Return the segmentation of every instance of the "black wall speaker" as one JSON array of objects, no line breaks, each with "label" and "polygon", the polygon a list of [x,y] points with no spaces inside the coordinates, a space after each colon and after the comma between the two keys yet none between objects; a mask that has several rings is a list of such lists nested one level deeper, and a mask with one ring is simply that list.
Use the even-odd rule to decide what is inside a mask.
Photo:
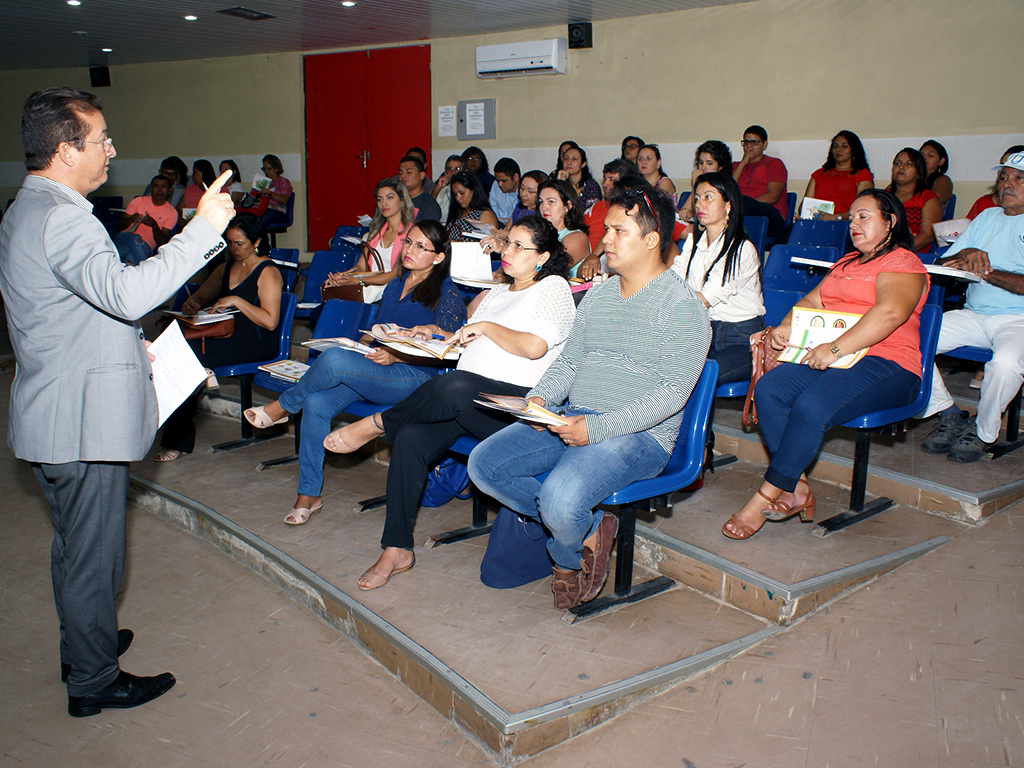
[{"label": "black wall speaker", "polygon": [[572,49],[593,48],[592,27],[591,22],[568,23],[568,47]]},{"label": "black wall speaker", "polygon": [[91,67],[89,71],[90,75],[91,87],[95,88],[104,87],[109,87],[111,84],[109,68],[105,66]]}]

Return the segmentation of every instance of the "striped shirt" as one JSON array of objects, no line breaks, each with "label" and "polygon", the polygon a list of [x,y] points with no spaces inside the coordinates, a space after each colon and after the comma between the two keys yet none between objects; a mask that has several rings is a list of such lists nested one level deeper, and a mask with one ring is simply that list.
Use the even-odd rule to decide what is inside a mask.
[{"label": "striped shirt", "polygon": [[550,408],[565,403],[598,411],[586,416],[590,444],[613,437],[647,430],[668,453],[673,450],[682,417],[681,411],[702,372],[712,336],[706,308],[675,271],[668,269],[627,299],[622,298],[618,276],[590,290],[578,309],[576,319],[564,349],[529,395],[541,397]]}]

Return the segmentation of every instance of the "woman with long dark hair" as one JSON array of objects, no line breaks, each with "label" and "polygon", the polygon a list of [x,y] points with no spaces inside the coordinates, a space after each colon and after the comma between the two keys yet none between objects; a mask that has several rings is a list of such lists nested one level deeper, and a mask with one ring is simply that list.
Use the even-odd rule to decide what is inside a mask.
[{"label": "woman with long dark hair", "polygon": [[413,529],[428,471],[460,437],[470,435],[483,440],[509,424],[511,419],[474,403],[481,393],[522,396],[535,385],[560,352],[570,332],[576,310],[566,279],[569,260],[552,225],[540,216],[530,216],[513,225],[502,252],[502,267],[507,283],[482,294],[470,305],[470,322],[453,336],[466,347],[455,371],[427,382],[408,398],[380,414],[357,421],[330,434],[324,443],[327,450],[349,454],[376,437],[387,437],[393,444],[387,480],[387,512],[380,557],[358,580],[359,589],[368,590],[384,586],[392,576],[414,566]]},{"label": "woman with long dark hair", "polygon": [[953,195],[953,183],[948,175],[949,161],[948,153],[942,144],[934,140],[926,140],[919,149],[925,161],[927,172],[925,187],[935,193],[939,198],[941,204],[945,205]]},{"label": "woman with long dark hair", "polygon": [[702,174],[718,172],[731,174],[732,162],[732,156],[728,145],[721,141],[715,140],[708,140],[699,145],[695,153],[691,178],[691,194],[679,209],[679,218],[685,222],[689,222],[693,219],[694,211],[693,205],[694,199],[692,192],[695,188],[697,178]]},{"label": "woman with long dark hair", "polygon": [[486,195],[476,176],[467,171],[463,171],[454,175],[450,181],[451,199],[446,225],[449,238],[455,243],[476,240],[465,235],[474,229],[474,223],[488,224],[497,229],[499,222],[491,209]]},{"label": "woman with long dark hair", "polygon": [[[323,352],[295,385],[270,404],[245,410],[244,416],[255,427],[264,428],[285,422],[291,414],[303,412],[299,457],[299,480],[297,501],[283,521],[290,525],[301,525],[322,506],[324,439],[330,430],[330,421],[353,402],[360,400],[388,404],[400,401],[439,372],[438,366],[425,365],[385,348],[377,348],[365,356],[347,349],[333,348]],[[400,274],[385,288],[376,317],[377,326],[391,323],[404,327],[427,327],[432,333],[455,332],[465,322],[465,307],[460,294],[450,279],[451,246],[444,229],[437,221],[425,220],[414,225],[404,239],[401,253]],[[365,334],[360,341],[365,344],[374,344],[373,337]]]},{"label": "woman with long dark hair", "polygon": [[582,211],[586,211],[594,202],[601,199],[601,187],[593,177],[589,168],[586,152],[577,145],[567,148],[560,156],[562,167],[558,172],[557,177],[570,183],[580,198]]},{"label": "woman with long dark hair", "polygon": [[669,195],[674,203],[678,194],[675,185],[663,170],[660,149],[657,144],[645,144],[639,151],[637,155],[637,163],[642,177],[654,187]]},{"label": "woman with long dark hair", "polygon": [[942,207],[937,194],[927,188],[927,168],[924,158],[918,150],[907,147],[898,152],[893,161],[891,182],[887,190],[898,198],[903,205],[908,226],[913,238],[913,250],[920,252],[927,250],[935,241],[933,225],[942,219]]},{"label": "woman with long dark hair", "polygon": [[217,178],[212,163],[204,158],[194,161],[192,172],[191,183],[187,186],[177,206],[179,222],[183,221],[183,209],[195,209],[200,199],[207,189]]},{"label": "woman with long dark hair", "polygon": [[821,168],[813,172],[805,191],[805,197],[834,202],[834,211],[830,214],[821,214],[818,218],[825,220],[839,220],[846,219],[853,200],[862,190],[874,187],[874,177],[869,168],[862,142],[856,134],[850,131],[842,130],[832,139],[828,156]]},{"label": "woman with long dark hair", "polygon": [[738,185],[729,172],[711,172],[697,177],[693,195],[696,223],[672,265],[708,308],[713,334],[708,358],[719,362],[719,382],[749,381],[751,374],[750,336],[764,329],[760,257],[744,230],[741,194]]},{"label": "woman with long dark hair", "polygon": [[[771,458],[764,482],[753,497],[723,525],[722,533],[731,539],[746,539],[758,531],[766,520],[781,521],[798,514],[805,523],[813,519],[815,501],[804,472],[818,453],[826,430],[869,412],[906,406],[917,397],[921,384],[920,315],[930,286],[924,265],[915,253],[901,202],[888,191],[871,189],[861,192],[851,205],[850,233],[855,250],[841,259],[809,294],[795,306],[857,314],[861,319],[830,344],[822,344],[807,350],[798,363],[783,363],[763,376],[757,384],[754,396],[761,428]],[[780,351],[789,343],[792,312],[771,332],[771,345]],[[842,357],[866,348],[867,354],[848,369],[829,368]]]}]

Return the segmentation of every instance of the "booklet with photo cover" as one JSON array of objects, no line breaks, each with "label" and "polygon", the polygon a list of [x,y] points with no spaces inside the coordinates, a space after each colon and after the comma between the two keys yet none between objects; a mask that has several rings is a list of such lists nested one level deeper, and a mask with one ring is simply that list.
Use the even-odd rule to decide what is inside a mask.
[{"label": "booklet with photo cover", "polygon": [[522,420],[545,425],[567,425],[571,423],[565,418],[529,401],[524,397],[493,395],[485,393],[480,393],[481,398],[486,398],[486,400],[474,400],[477,404],[513,415]]},{"label": "booklet with photo cover", "polygon": [[261,365],[258,368],[276,378],[281,379],[286,381],[297,382],[308,369],[309,365],[301,362],[290,360],[283,360],[274,363]]},{"label": "booklet with photo cover", "polygon": [[199,311],[196,315],[186,315],[182,312],[165,310],[165,314],[172,316],[192,326],[200,326],[222,322],[239,313],[238,308],[224,308],[213,311],[204,309]]},{"label": "booklet with photo cover", "polygon": [[365,356],[373,351],[373,348],[352,339],[345,337],[335,337],[333,338],[313,339],[308,341],[302,342],[302,345],[318,351],[322,352],[328,349],[338,347],[354,351]]},{"label": "booklet with photo cover", "polygon": [[[801,307],[794,307],[790,338],[787,347],[779,356],[779,362],[801,363],[808,350],[823,344],[830,344],[858,322],[862,315]],[[830,368],[850,368],[866,354],[867,348],[847,354],[830,364]]]},{"label": "booklet with photo cover", "polygon": [[[398,331],[409,330],[391,323],[373,327],[376,328],[383,328],[386,333],[380,333],[373,330],[362,330],[361,332],[370,335],[378,341],[391,345],[399,345],[398,351],[402,351],[401,346],[407,346],[425,353],[442,361],[452,352],[457,352],[461,355],[462,347],[457,347],[454,341],[447,342],[443,340],[435,339],[425,340],[408,336],[399,335]],[[409,354],[417,354],[410,350]]]}]

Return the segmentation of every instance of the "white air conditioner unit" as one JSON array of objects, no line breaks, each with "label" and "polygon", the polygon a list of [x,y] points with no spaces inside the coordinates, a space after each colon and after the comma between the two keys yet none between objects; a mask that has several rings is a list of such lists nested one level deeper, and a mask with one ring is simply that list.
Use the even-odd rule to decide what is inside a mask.
[{"label": "white air conditioner unit", "polygon": [[515,76],[543,74],[565,74],[567,62],[567,39],[557,38],[497,45],[476,47],[476,75],[481,78],[499,78]]}]

